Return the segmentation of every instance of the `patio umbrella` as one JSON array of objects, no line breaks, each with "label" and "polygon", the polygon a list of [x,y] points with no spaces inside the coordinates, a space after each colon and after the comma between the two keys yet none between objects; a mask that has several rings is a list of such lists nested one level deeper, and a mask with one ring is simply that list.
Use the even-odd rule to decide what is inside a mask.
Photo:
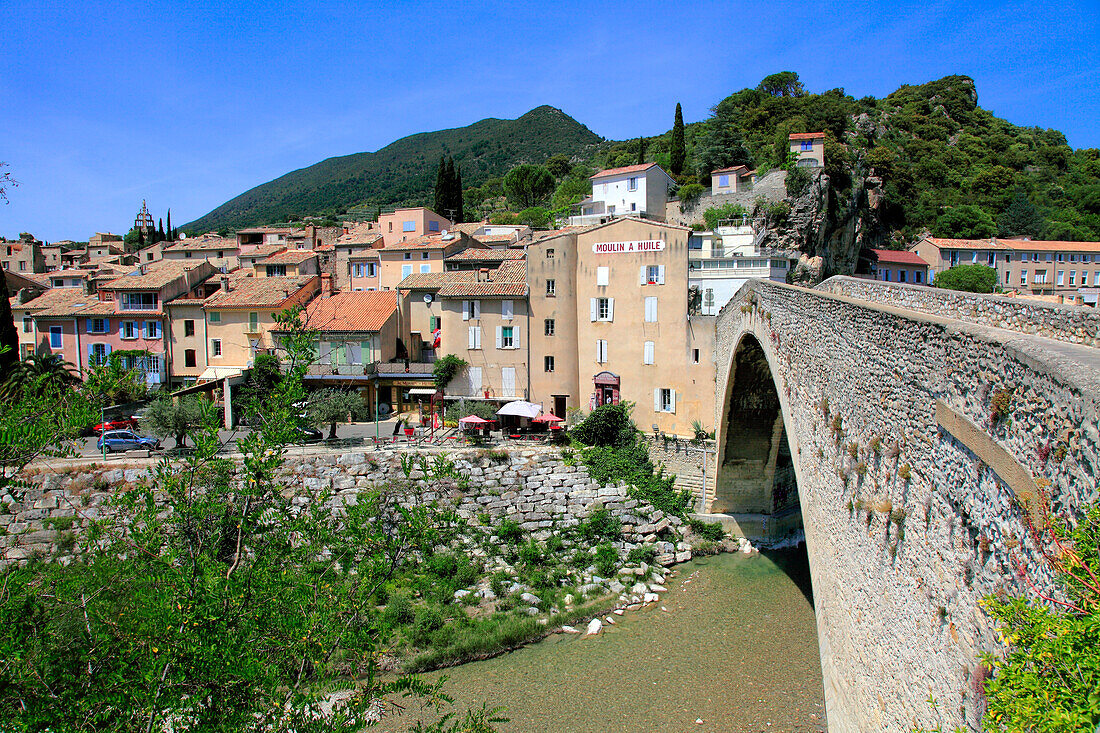
[{"label": "patio umbrella", "polygon": [[470,415],[462,418],[459,421],[460,424],[471,425],[479,425],[486,424],[494,421],[487,420],[474,415]]},{"label": "patio umbrella", "polygon": [[516,400],[505,405],[495,414],[502,415],[512,415],[527,418],[535,418],[542,410],[540,405],[520,400]]},{"label": "patio umbrella", "polygon": [[544,413],[535,418],[531,421],[538,423],[553,423],[562,422],[564,419],[550,413]]}]

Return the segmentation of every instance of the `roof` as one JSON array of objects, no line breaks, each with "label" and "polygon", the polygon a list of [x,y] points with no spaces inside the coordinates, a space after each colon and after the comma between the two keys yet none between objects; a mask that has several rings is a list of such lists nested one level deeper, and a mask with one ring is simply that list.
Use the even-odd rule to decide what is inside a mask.
[{"label": "roof", "polygon": [[750,172],[747,166],[743,165],[738,165],[736,166],[713,170],[711,174],[730,173],[737,172],[743,170],[747,173]]},{"label": "roof", "polygon": [[238,245],[235,239],[208,235],[180,240],[162,247],[162,251],[194,251],[199,250],[203,251],[220,250],[236,250]]},{"label": "roof", "polygon": [[[48,290],[43,294],[23,305],[24,308],[33,309],[36,316],[45,317],[89,316],[105,316],[115,314],[117,309],[115,301],[100,301],[96,295],[87,295],[82,288],[56,288]],[[126,313],[142,313],[142,311],[126,311]]]},{"label": "roof", "polygon": [[466,234],[472,236],[480,229],[491,224],[487,219],[479,222],[468,222],[455,224],[451,229],[452,231],[461,232]]},{"label": "roof", "polygon": [[295,231],[295,229],[291,227],[274,227],[264,226],[262,227],[256,227],[237,230],[236,234],[251,234],[278,233],[289,234]]},{"label": "roof", "polygon": [[996,238],[979,240],[926,237],[917,242],[928,242],[941,249],[1017,251],[1084,252],[1093,253],[1100,252],[1100,242],[1028,240],[1000,239]]},{"label": "roof", "polygon": [[807,140],[822,139],[826,136],[824,132],[817,132],[813,133],[793,133],[789,134],[789,140],[799,141],[800,140]]},{"label": "roof", "polygon": [[590,177],[592,179],[617,175],[623,175],[633,173],[646,171],[653,167],[659,167],[657,163],[644,163],[634,165],[610,169],[606,169],[599,172]]},{"label": "roof", "polygon": [[305,311],[305,324],[308,329],[324,331],[380,331],[397,309],[397,293],[386,291],[354,291],[334,294],[317,298],[310,302]]},{"label": "roof", "polygon": [[271,256],[287,249],[285,244],[266,244],[257,246],[240,255],[243,258],[252,258],[257,259]]},{"label": "roof", "polygon": [[[472,247],[455,254],[451,255],[446,258],[448,262],[455,261],[474,261],[497,262],[505,260],[519,259],[523,259],[525,255],[522,250],[503,249],[489,249]],[[511,236],[506,238],[510,240]]]},{"label": "roof", "polygon": [[[409,250],[421,250],[442,249],[460,242],[462,235],[450,237],[444,240],[442,233],[421,236],[414,239],[386,245],[381,249],[386,252]],[[476,242],[470,246],[477,246]]]},{"label": "roof", "polygon": [[476,281],[478,273],[472,269],[463,271],[454,271],[427,273],[414,273],[407,276],[398,283],[397,288],[404,290],[414,290],[437,289],[451,283],[459,282]]},{"label": "roof", "polygon": [[190,262],[175,260],[164,260],[144,265],[144,273],[139,269],[132,270],[130,274],[108,281],[101,286],[105,289],[112,290],[158,290],[184,276],[187,272],[200,268],[208,268],[212,267],[206,261]]},{"label": "roof", "polygon": [[231,278],[230,291],[220,290],[207,298],[204,307],[206,308],[278,307],[312,283],[320,280],[318,275],[299,277]]},{"label": "roof", "polygon": [[527,286],[525,282],[470,282],[468,283],[456,283],[445,286],[439,290],[439,297],[524,297],[527,293]]},{"label": "roof", "polygon": [[870,250],[876,255],[877,261],[881,263],[902,264],[914,265],[927,267],[930,265],[926,261],[914,252],[906,251],[877,249]]},{"label": "roof", "polygon": [[335,242],[339,245],[353,245],[351,244],[366,245],[372,244],[383,238],[382,234],[369,223],[364,223],[350,228],[348,232],[339,236]]},{"label": "roof", "polygon": [[310,250],[302,250],[288,250],[274,254],[257,263],[258,264],[299,264],[307,260],[318,257],[316,253]]}]

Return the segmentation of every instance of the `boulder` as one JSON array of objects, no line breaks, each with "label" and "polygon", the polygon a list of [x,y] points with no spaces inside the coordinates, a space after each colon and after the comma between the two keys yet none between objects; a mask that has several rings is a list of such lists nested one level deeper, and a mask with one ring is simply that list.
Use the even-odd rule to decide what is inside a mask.
[{"label": "boulder", "polygon": [[598,635],[602,631],[603,623],[599,618],[594,618],[589,623],[587,627],[586,635]]}]

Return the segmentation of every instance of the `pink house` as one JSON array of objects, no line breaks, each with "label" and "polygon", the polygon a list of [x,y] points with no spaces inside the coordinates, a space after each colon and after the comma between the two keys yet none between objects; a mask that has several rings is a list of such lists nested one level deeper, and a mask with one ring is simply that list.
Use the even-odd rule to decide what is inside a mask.
[{"label": "pink house", "polygon": [[385,246],[401,242],[414,240],[427,235],[438,234],[445,230],[453,230],[453,223],[426,207],[400,208],[391,213],[382,214],[378,219],[376,231],[382,235]]},{"label": "pink house", "polygon": [[34,338],[38,352],[58,354],[84,375],[91,366],[105,364],[113,353],[123,369],[138,369],[145,373],[147,385],[159,385],[167,382],[166,314],[164,303],[189,292],[213,274],[215,269],[206,261],[191,263],[162,261],[106,283],[96,294],[88,294],[85,289],[75,288],[52,289],[26,304],[34,323]]}]

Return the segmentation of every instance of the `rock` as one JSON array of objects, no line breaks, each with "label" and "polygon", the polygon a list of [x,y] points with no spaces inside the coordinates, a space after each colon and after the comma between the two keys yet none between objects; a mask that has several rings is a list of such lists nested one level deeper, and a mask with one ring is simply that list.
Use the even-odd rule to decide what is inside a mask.
[{"label": "rock", "polygon": [[618,609],[614,609],[613,613],[616,615],[621,616],[625,614],[625,610],[621,608],[616,608]]},{"label": "rock", "polygon": [[610,616],[606,617],[605,622],[610,625],[614,625],[616,622],[613,616]]},{"label": "rock", "polygon": [[586,635],[598,635],[602,631],[603,623],[599,618],[594,618],[589,623],[587,627]]},{"label": "rock", "polygon": [[520,600],[533,606],[541,603],[541,599],[537,596],[529,592],[525,592],[520,595]]},{"label": "rock", "polygon": [[565,607],[569,607],[573,605],[575,601],[575,597],[571,594],[565,595],[564,602]]},{"label": "rock", "polygon": [[753,550],[751,543],[746,541],[742,550],[743,554],[750,554]]},{"label": "rock", "polygon": [[526,614],[533,617],[539,615],[540,611],[537,607],[531,606],[524,610]]},{"label": "rock", "polygon": [[639,582],[633,585],[630,590],[632,594],[644,594],[648,589],[645,583]]},{"label": "rock", "polygon": [[465,589],[461,589],[454,592],[454,599],[459,600],[468,596],[471,595],[471,591]]},{"label": "rock", "polygon": [[609,591],[612,593],[617,594],[621,593],[625,590],[626,586],[617,580],[613,581],[609,584]]},{"label": "rock", "polygon": [[691,553],[690,549],[685,551],[675,553],[675,562],[678,563],[688,562],[691,558]]},{"label": "rock", "polygon": [[643,597],[643,604],[647,604],[652,602],[656,602],[659,598],[658,594],[654,593],[646,593]]},{"label": "rock", "polygon": [[[676,555],[666,553],[657,556],[654,561],[655,563],[664,567],[670,566],[676,562]],[[690,552],[689,557],[690,559]]]},{"label": "rock", "polygon": [[561,628],[562,632],[572,634],[577,634],[582,633],[577,629],[568,625],[563,625]]},{"label": "rock", "polygon": [[649,584],[649,590],[655,593],[667,592],[667,588],[664,586],[656,583]]},{"label": "rock", "polygon": [[496,600],[497,596],[493,590],[489,588],[479,589],[476,593],[477,597],[481,598],[487,601],[491,601]]}]

